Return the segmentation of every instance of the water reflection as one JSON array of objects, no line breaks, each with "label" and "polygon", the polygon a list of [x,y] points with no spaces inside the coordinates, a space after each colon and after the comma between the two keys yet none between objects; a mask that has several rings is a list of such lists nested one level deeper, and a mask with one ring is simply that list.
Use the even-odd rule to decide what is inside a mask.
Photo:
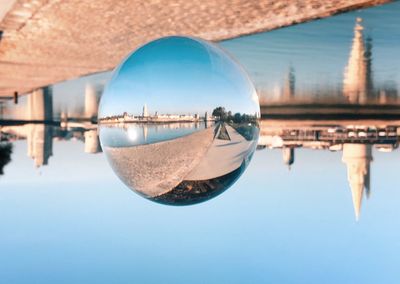
[{"label": "water reflection", "polygon": [[27,156],[31,158],[34,162],[34,167],[39,167],[48,165],[50,159],[53,154],[53,146],[54,140],[59,141],[80,141],[84,142],[84,152],[93,154],[101,152],[101,149],[97,132],[97,126],[89,124],[75,124],[67,126],[55,126],[50,124],[38,123],[28,123],[28,124],[8,126],[3,126],[1,129],[1,135],[3,140],[10,143],[20,140],[26,140],[27,144]]},{"label": "water reflection", "polygon": [[370,185],[370,164],[373,160],[372,153],[372,147],[383,152],[390,152],[398,148],[400,137],[400,112],[397,120],[358,119],[350,120],[340,120],[340,115],[336,118],[321,120],[317,120],[297,119],[297,121],[281,119],[270,119],[266,118],[261,121],[261,126],[260,139],[258,145],[258,149],[263,149],[267,147],[271,149],[282,149],[283,161],[288,166],[293,168],[295,161],[295,149],[305,148],[317,150],[342,151],[342,162],[347,166],[347,175],[352,197],[356,219],[359,218],[362,200],[364,193],[368,198],[371,190]]},{"label": "water reflection", "polygon": [[84,108],[73,116],[69,116],[66,112],[54,112],[53,91],[52,87],[47,87],[36,90],[21,100],[20,104],[10,106],[4,110],[5,114],[0,122],[2,141],[13,142],[19,140],[27,140],[27,154],[34,162],[34,166],[37,167],[48,165],[50,157],[53,155],[53,140],[79,140],[84,142],[84,151],[87,153],[97,153],[101,152],[101,148],[97,131],[97,115],[99,96],[91,85],[87,85],[85,93],[85,101]]},{"label": "water reflection", "polygon": [[4,167],[11,161],[12,145],[13,144],[9,143],[0,142],[0,175],[3,175],[4,173]]}]

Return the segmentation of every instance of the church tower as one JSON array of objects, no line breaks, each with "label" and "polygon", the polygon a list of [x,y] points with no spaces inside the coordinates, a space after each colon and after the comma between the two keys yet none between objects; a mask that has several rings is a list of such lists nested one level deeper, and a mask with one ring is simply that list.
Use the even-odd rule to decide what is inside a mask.
[{"label": "church tower", "polygon": [[148,117],[148,111],[147,106],[148,105],[144,104],[142,113],[142,117]]},{"label": "church tower", "polygon": [[346,164],[347,168],[347,174],[352,196],[353,204],[355,215],[356,220],[360,219],[359,218],[364,190],[365,189],[368,193],[370,189],[370,164],[373,159],[371,145],[363,144],[343,144],[343,154],[342,161]]}]

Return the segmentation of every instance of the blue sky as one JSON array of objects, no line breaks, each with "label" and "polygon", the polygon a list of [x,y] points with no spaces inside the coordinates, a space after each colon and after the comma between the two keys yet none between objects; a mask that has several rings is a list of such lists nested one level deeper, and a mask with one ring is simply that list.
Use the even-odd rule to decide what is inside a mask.
[{"label": "blue sky", "polygon": [[[0,278],[6,283],[133,283],[335,283],[397,283],[400,257],[399,205],[400,195],[396,184],[398,157],[398,151],[391,153],[375,153],[372,165],[372,198],[363,204],[360,222],[355,222],[345,168],[339,153],[304,150],[297,151],[296,162],[290,171],[283,165],[280,150],[257,151],[250,166],[234,186],[221,195],[205,203],[187,207],[175,207],[159,205],[142,198],[125,187],[112,172],[102,155],[88,155],[83,153],[83,144],[56,142],[50,165],[42,170],[40,175],[32,166],[32,161],[26,155],[26,144],[21,142],[16,145],[13,156],[14,162],[7,166],[5,175],[1,177],[0,212],[1,233],[0,238]],[[20,179],[24,171],[24,181]]]}]

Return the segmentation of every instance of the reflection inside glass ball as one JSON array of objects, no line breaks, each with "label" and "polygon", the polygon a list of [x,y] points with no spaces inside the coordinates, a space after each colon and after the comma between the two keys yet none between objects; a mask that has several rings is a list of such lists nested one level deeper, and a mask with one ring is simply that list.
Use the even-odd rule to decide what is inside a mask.
[{"label": "reflection inside glass ball", "polygon": [[230,187],[243,172],[248,164],[255,149],[258,137],[258,125],[259,109],[258,98],[254,88],[243,69],[222,50],[214,44],[195,38],[181,37],[166,37],[146,44],[128,56],[116,70],[103,95],[99,111],[99,127],[101,144],[113,169],[123,182],[136,192],[149,199],[160,203],[174,205],[187,205],[202,202],[214,197]]}]

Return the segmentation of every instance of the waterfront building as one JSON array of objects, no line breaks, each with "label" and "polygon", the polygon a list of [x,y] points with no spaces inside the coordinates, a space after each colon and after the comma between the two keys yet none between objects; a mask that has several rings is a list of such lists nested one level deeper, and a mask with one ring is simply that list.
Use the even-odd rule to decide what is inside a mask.
[{"label": "waterfront building", "polygon": [[148,105],[144,104],[142,113],[142,117],[148,117],[148,111],[147,106]]},{"label": "waterfront building", "polygon": [[372,154],[371,145],[365,144],[349,144],[345,143],[347,144],[343,144],[343,154],[342,161],[346,164],[347,168],[347,174],[352,196],[353,203],[355,215],[356,220],[360,219],[359,218],[363,195],[365,190],[368,198],[370,191],[370,164],[373,159]]},{"label": "waterfront building", "polygon": [[89,153],[91,154],[98,153],[102,151],[100,144],[99,138],[98,136],[97,129],[90,129],[92,130],[85,131],[84,134],[85,143],[84,150],[85,153]]}]

